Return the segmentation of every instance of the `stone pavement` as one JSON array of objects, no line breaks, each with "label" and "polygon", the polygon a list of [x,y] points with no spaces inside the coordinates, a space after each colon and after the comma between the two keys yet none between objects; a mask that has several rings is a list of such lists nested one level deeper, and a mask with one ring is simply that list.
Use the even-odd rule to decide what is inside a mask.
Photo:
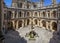
[{"label": "stone pavement", "polygon": [[17,30],[16,31],[12,31],[12,30],[8,32],[5,36],[5,38],[4,43],[51,43],[50,40],[51,40],[53,36],[53,32],[50,32],[50,31],[43,28],[38,27],[34,27],[34,31],[38,34],[39,37],[34,38],[37,40],[29,40],[29,37],[25,37],[27,32],[28,34],[31,30],[31,26],[26,26],[28,27],[24,27]]}]

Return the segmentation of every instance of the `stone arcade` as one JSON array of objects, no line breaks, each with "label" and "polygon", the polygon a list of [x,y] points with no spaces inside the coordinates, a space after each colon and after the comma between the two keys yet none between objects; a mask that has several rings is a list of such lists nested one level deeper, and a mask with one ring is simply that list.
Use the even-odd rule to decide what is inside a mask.
[{"label": "stone arcade", "polygon": [[[56,0],[52,0],[52,1],[51,5],[48,6],[44,6],[44,0],[40,0],[39,2],[31,2],[31,0],[12,0],[12,4],[11,7],[4,7],[4,17],[3,26],[7,27],[5,28],[12,27],[17,31],[18,31],[20,36],[25,38],[27,41],[27,43],[30,43],[28,42],[33,43],[49,43],[50,39],[50,37],[51,39],[53,35],[51,34],[55,31],[57,31],[57,33],[60,29],[59,30],[60,24],[60,4],[58,4],[57,5]],[[13,32],[11,33],[9,33],[5,36],[10,36],[8,35],[12,34],[11,37],[13,37],[15,33]],[[10,43],[12,43],[13,41],[12,41],[9,39],[8,38],[5,40],[6,42],[7,43],[10,41]],[[16,37],[16,40],[19,41],[18,39],[20,39],[16,36],[15,38],[11,39],[15,41],[13,42],[16,43],[15,40]],[[30,41],[27,39],[31,39],[35,40],[36,38],[36,41]]]},{"label": "stone arcade", "polygon": [[[60,17],[59,13],[60,15],[59,11],[60,12],[59,4],[56,3],[56,0],[52,0],[52,4],[48,6],[44,6],[43,2],[44,4],[44,1],[40,0],[40,2],[32,2],[28,0],[12,0],[12,6],[7,8],[6,6],[4,9],[4,20],[3,25],[5,25],[5,27],[8,27],[7,24],[10,25],[11,25],[16,29],[21,28],[19,27],[24,27],[30,25],[31,25],[31,24],[33,20],[33,26],[37,26],[40,27],[45,28],[52,31],[57,31],[58,30],[57,27],[59,23],[57,25],[57,20],[59,22],[58,18]],[[32,17],[33,19],[34,20],[31,19]],[[7,17],[7,18],[6,19],[6,17]]]}]

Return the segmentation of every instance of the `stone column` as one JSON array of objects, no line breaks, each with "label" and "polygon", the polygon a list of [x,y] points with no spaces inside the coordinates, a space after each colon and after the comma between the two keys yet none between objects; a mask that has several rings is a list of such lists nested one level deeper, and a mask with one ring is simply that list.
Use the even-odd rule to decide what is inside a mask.
[{"label": "stone column", "polygon": [[29,17],[31,17],[31,12],[28,13],[30,14]]},{"label": "stone column", "polygon": [[18,20],[16,24],[16,29],[18,29]]},{"label": "stone column", "polygon": [[[35,27],[35,19],[33,19],[33,24]],[[32,23],[32,20],[31,21]]]},{"label": "stone column", "polygon": [[24,18],[22,21],[22,27],[24,27]]},{"label": "stone column", "polygon": [[23,13],[23,18],[24,16],[24,11]]},{"label": "stone column", "polygon": [[39,22],[39,27],[41,27],[40,24],[40,19]]},{"label": "stone column", "polygon": [[31,18],[29,24],[31,25]]},{"label": "stone column", "polygon": [[15,14],[14,10],[12,13],[13,13],[13,19],[15,15]]},{"label": "stone column", "polygon": [[48,27],[48,24],[50,23],[46,22],[46,29],[50,29]]},{"label": "stone column", "polygon": [[52,18],[53,17],[52,12],[51,10],[50,12],[50,18]]},{"label": "stone column", "polygon": [[25,21],[25,26],[27,26],[27,18]]},{"label": "stone column", "polygon": [[36,22],[38,22],[37,26],[39,26],[39,20]]},{"label": "stone column", "polygon": [[13,25],[13,28],[15,28],[15,21],[12,21]]},{"label": "stone column", "polygon": [[50,19],[51,17],[51,10],[50,12]]},{"label": "stone column", "polygon": [[60,30],[60,22],[58,22],[57,27],[57,32],[59,32]]},{"label": "stone column", "polygon": [[41,10],[40,17],[44,17],[42,15],[42,11]]},{"label": "stone column", "polygon": [[46,12],[46,17],[48,17],[48,12]]},{"label": "stone column", "polygon": [[37,17],[39,17],[39,11],[37,14]]},{"label": "stone column", "polygon": [[18,11],[16,17],[18,18]]},{"label": "stone column", "polygon": [[52,30],[52,23],[50,21],[50,30]]},{"label": "stone column", "polygon": [[42,21],[40,21],[40,27],[44,27],[42,25]]},{"label": "stone column", "polygon": [[33,12],[31,16],[35,17],[33,16],[35,16],[34,13],[36,12]]}]

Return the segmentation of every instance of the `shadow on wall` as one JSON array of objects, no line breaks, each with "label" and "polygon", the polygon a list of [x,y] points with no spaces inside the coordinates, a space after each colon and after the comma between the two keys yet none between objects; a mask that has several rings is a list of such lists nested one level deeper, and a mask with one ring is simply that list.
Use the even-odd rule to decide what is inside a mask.
[{"label": "shadow on wall", "polygon": [[5,36],[4,43],[27,43],[27,42],[24,38],[19,35],[19,32],[18,32],[14,30],[10,30]]},{"label": "shadow on wall", "polygon": [[59,34],[60,30],[59,32],[54,31],[56,32],[53,32],[53,37],[51,38],[49,43],[60,43],[60,32]]}]

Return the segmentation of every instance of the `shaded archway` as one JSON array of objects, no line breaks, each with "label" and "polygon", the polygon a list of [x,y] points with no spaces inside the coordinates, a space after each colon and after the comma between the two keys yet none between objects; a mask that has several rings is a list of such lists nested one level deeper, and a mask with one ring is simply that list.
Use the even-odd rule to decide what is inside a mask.
[{"label": "shaded archway", "polygon": [[13,28],[13,23],[12,22],[8,22],[7,26],[8,24],[8,30],[14,29]]},{"label": "shaded archway", "polygon": [[27,4],[27,8],[31,7],[29,6],[31,5]]},{"label": "shaded archway", "polygon": [[37,25],[37,19],[34,20],[36,25]]},{"label": "shaded archway", "polygon": [[52,29],[56,31],[57,31],[57,24],[58,23],[54,22],[52,24]]},{"label": "shaded archway", "polygon": [[46,21],[43,20],[42,22],[42,26],[45,27],[46,27]]},{"label": "shaded archway", "polygon": [[22,27],[22,21],[19,21],[18,24],[18,28]]},{"label": "shaded archway", "polygon": [[44,18],[46,13],[44,12],[43,12],[43,16]]},{"label": "shaded archway", "polygon": [[35,14],[35,17],[37,17],[37,12],[33,13]]},{"label": "shaded archway", "polygon": [[18,4],[17,4],[20,9],[21,7],[22,9],[23,3],[19,3],[18,1]]},{"label": "shaded archway", "polygon": [[58,12],[54,11],[52,13],[52,17],[56,17],[56,13]]},{"label": "shaded archway", "polygon": [[30,12],[27,12],[27,17],[29,17],[30,16]]},{"label": "shaded archway", "polygon": [[7,13],[7,19],[11,19],[12,13],[13,12],[9,11]]},{"label": "shaded archway", "polygon": [[31,20],[27,19],[27,25],[29,25],[29,21]]},{"label": "shaded archway", "polygon": [[20,11],[18,17],[22,17],[22,11]]}]

